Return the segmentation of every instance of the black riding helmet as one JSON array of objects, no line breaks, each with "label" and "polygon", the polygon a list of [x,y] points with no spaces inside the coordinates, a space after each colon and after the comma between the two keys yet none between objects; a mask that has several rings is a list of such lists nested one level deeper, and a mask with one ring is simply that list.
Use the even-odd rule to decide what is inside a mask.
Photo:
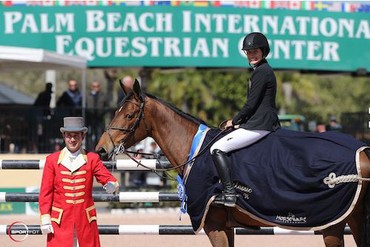
[{"label": "black riding helmet", "polygon": [[261,33],[257,32],[253,32],[247,35],[246,35],[243,41],[243,45],[242,50],[247,50],[259,48],[261,49],[264,57],[268,57],[266,56],[269,54],[270,50],[269,44],[266,37]]}]

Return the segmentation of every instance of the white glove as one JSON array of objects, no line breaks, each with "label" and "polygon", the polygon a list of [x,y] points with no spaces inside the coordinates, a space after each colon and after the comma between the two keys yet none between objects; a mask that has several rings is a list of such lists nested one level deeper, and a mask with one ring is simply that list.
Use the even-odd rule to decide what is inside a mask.
[{"label": "white glove", "polygon": [[55,233],[54,232],[54,230],[51,223],[50,215],[46,215],[41,217],[41,225],[40,227],[43,234]]},{"label": "white glove", "polygon": [[54,233],[54,232],[53,228],[51,224],[44,224],[40,226],[41,228],[42,233],[45,234]]},{"label": "white glove", "polygon": [[102,187],[106,190],[107,193],[112,194],[116,192],[117,190],[118,192],[118,188],[119,186],[117,182],[111,182],[111,181],[107,183]]}]

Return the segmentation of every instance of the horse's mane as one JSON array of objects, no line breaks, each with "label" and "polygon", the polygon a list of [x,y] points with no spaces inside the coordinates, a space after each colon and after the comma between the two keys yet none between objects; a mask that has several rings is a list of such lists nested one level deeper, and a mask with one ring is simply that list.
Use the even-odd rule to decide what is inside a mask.
[{"label": "horse's mane", "polygon": [[162,99],[150,94],[147,93],[144,95],[148,96],[148,97],[158,101],[162,104],[168,107],[175,112],[181,116],[184,117],[189,120],[195,122],[199,124],[203,124],[206,125],[205,121],[202,120],[193,116],[190,114],[186,113],[179,109],[175,106]]}]

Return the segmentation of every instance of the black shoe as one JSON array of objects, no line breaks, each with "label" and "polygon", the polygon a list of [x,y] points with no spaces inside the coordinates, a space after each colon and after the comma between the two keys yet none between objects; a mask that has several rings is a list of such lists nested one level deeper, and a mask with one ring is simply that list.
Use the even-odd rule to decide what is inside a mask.
[{"label": "black shoe", "polygon": [[228,207],[235,207],[236,205],[237,195],[235,194],[225,194],[224,197],[224,205]]},{"label": "black shoe", "polygon": [[237,195],[233,194],[229,194],[225,195],[224,193],[217,195],[214,201],[215,204],[218,204],[223,205],[227,207],[235,207],[236,205]]}]

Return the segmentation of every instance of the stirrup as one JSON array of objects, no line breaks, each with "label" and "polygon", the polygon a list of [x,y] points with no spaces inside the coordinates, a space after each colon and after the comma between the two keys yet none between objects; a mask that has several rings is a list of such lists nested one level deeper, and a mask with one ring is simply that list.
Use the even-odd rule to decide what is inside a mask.
[{"label": "stirrup", "polygon": [[238,195],[236,194],[227,194],[223,193],[216,196],[214,202],[215,204],[219,204],[223,205],[227,207],[235,207]]}]

